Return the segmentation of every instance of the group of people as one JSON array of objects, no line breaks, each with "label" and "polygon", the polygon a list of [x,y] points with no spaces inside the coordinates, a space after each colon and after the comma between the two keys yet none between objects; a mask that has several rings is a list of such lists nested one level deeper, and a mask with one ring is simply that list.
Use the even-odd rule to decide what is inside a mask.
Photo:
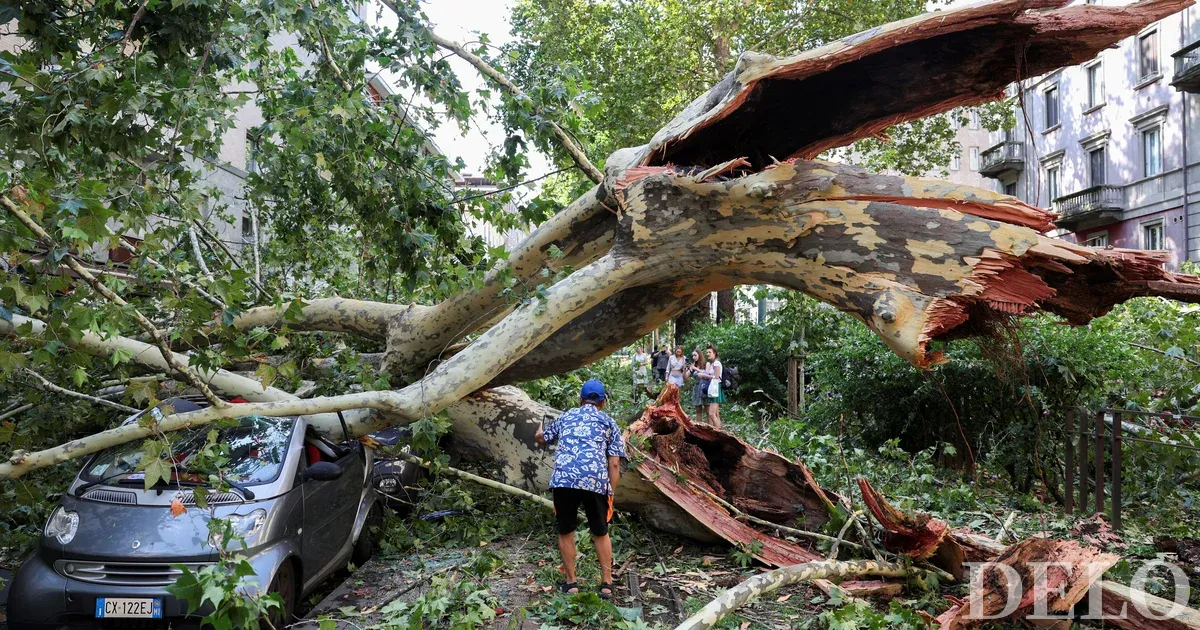
[{"label": "group of people", "polygon": [[721,428],[719,405],[725,402],[725,394],[722,383],[722,366],[717,349],[710,343],[705,349],[696,348],[688,359],[682,346],[676,346],[673,352],[668,352],[665,346],[660,346],[654,353],[647,355],[644,347],[638,347],[632,359],[632,373],[635,392],[644,391],[649,384],[651,369],[658,384],[671,383],[680,389],[682,399],[690,392],[691,404],[695,406],[697,419],[706,417],[708,423],[717,428]]}]

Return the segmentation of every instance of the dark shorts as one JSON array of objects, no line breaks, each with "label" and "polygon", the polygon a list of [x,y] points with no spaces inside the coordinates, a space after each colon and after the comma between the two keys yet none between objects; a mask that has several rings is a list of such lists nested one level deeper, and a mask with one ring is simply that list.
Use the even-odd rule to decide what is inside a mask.
[{"label": "dark shorts", "polygon": [[609,527],[608,523],[612,515],[612,495],[595,493],[590,491],[571,488],[553,488],[552,493],[558,533],[569,534],[577,531],[578,509],[582,505],[588,520],[589,528],[593,536],[603,536],[608,534]]}]

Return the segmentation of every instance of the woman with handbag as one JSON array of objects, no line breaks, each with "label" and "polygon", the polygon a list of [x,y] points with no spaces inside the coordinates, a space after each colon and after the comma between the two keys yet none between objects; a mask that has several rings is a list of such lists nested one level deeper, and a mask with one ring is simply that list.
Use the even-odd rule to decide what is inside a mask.
[{"label": "woman with handbag", "polygon": [[719,405],[725,402],[724,392],[721,385],[722,367],[717,349],[711,343],[706,349],[707,367],[702,371],[695,368],[692,370],[702,379],[708,379],[703,400],[707,410],[708,423],[717,429],[721,429],[721,421],[719,415]]}]

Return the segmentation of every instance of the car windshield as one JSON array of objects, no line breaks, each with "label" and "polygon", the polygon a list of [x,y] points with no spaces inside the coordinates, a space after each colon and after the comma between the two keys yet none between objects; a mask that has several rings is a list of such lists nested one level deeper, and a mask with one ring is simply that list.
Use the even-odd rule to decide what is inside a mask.
[{"label": "car windshield", "polygon": [[[284,462],[294,423],[294,419],[248,416],[237,419],[234,424],[217,428],[217,442],[228,445],[230,462],[221,469],[227,480],[240,485],[253,485],[271,482],[276,479]],[[142,442],[131,442],[111,447],[101,452],[89,463],[82,476],[88,480],[113,479],[136,471],[146,453]],[[170,460],[179,476],[186,480],[189,465],[206,442],[208,432],[213,427],[204,426],[167,433],[170,444]],[[141,472],[129,477],[141,478]]]}]

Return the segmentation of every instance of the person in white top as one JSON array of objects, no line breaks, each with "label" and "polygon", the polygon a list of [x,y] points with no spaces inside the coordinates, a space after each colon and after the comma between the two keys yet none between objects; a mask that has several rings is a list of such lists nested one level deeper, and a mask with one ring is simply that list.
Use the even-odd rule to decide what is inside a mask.
[{"label": "person in white top", "polygon": [[725,401],[724,391],[721,385],[722,367],[717,349],[711,343],[706,350],[706,355],[709,362],[703,371],[692,366],[691,370],[701,378],[709,380],[708,388],[704,398],[707,408],[708,423],[719,430],[722,426],[719,414],[719,405]]},{"label": "person in white top", "polygon": [[668,382],[679,388],[683,388],[685,371],[688,366],[688,362],[684,355],[684,350],[682,346],[677,346],[674,351],[668,362]]},{"label": "person in white top", "polygon": [[649,378],[650,358],[645,352],[644,347],[638,347],[636,352],[632,358],[632,378],[634,389],[634,396],[635,400],[640,399],[641,395],[645,394]]}]

